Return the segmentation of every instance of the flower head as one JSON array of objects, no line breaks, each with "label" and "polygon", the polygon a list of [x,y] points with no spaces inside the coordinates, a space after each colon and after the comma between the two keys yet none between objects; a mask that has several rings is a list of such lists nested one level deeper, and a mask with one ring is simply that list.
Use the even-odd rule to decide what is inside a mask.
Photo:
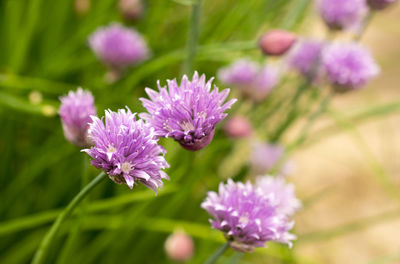
[{"label": "flower head", "polygon": [[289,222],[287,216],[279,213],[276,201],[273,194],[264,193],[261,189],[254,186],[248,182],[244,184],[240,182],[236,183],[229,179],[227,184],[220,184],[218,193],[213,192],[209,192],[207,197],[201,206],[213,217],[210,221],[213,228],[222,231],[229,242],[232,248],[241,251],[251,251],[256,247],[264,247],[266,242],[273,241],[284,243],[291,245],[291,241],[296,237],[288,232],[293,226],[293,222]]},{"label": "flower head", "polygon": [[300,209],[301,203],[296,197],[295,188],[293,184],[288,184],[283,177],[277,176],[279,177],[275,177],[268,175],[263,176],[259,176],[257,179],[256,184],[257,187],[261,188],[264,193],[273,194],[275,199],[277,202],[277,210],[281,213],[288,216],[292,216],[296,211]]},{"label": "flower head", "polygon": [[272,30],[268,32],[261,36],[259,40],[259,45],[263,53],[267,55],[273,56],[277,56],[282,55],[288,51],[296,41],[298,37],[294,33],[283,30],[278,29],[276,30]]},{"label": "flower head", "polygon": [[72,143],[80,147],[86,147],[90,145],[90,141],[87,136],[89,125],[91,120],[90,116],[96,115],[96,109],[94,105],[94,99],[92,95],[89,91],[85,91],[80,88],[76,92],[70,91],[67,96],[60,97],[61,104],[59,112],[62,122],[63,129],[65,137]]},{"label": "flower head", "polygon": [[384,9],[390,5],[395,3],[398,0],[367,0],[367,2],[369,6],[371,9],[380,10]]},{"label": "flower head", "polygon": [[132,189],[134,184],[141,183],[155,191],[163,185],[162,179],[168,179],[168,177],[162,169],[168,168],[169,166],[164,157],[166,151],[158,144],[154,134],[154,129],[145,124],[142,120],[136,120],[136,116],[129,110],[120,109],[119,112],[105,111],[105,125],[102,119],[92,116],[92,122],[89,129],[89,135],[95,146],[89,149],[83,150],[93,158],[91,162],[96,168],[104,170],[115,183],[122,184],[126,184]]},{"label": "flower head", "polygon": [[234,62],[230,65],[226,67],[220,69],[218,73],[219,79],[226,84],[235,86],[242,92],[243,96],[248,97],[252,99],[257,102],[262,101],[271,91],[277,84],[279,80],[279,73],[277,68],[271,65],[266,65],[262,67],[259,65],[247,59],[241,59]]},{"label": "flower head", "polygon": [[290,53],[288,60],[289,66],[307,78],[311,78],[315,71],[316,73],[314,78],[318,79],[319,69],[314,69],[314,67],[317,67],[318,61],[322,52],[323,47],[323,43],[316,40],[306,39],[299,42]]},{"label": "flower head", "polygon": [[257,75],[259,71],[259,65],[256,63],[248,59],[239,59],[228,66],[220,69],[217,74],[219,79],[224,83],[228,85],[249,85],[253,82]]},{"label": "flower head", "polygon": [[109,26],[97,29],[89,38],[89,45],[98,58],[106,65],[115,70],[121,70],[129,66],[140,62],[149,57],[149,51],[146,43],[142,36],[134,29],[124,27],[116,23],[114,23]]},{"label": "flower head", "polygon": [[213,78],[206,82],[205,75],[199,77],[196,71],[191,81],[184,75],[179,86],[176,79],[167,81],[168,88],[162,87],[158,81],[158,92],[146,87],[146,92],[151,100],[142,98],[140,99],[148,112],[139,115],[145,120],[154,128],[157,136],[162,137],[171,137],[177,141],[186,149],[195,151],[203,148],[211,142],[217,124],[227,116],[226,111],[237,100],[233,99],[225,103],[224,102],[229,93],[229,89],[225,89],[220,92],[216,86],[212,87]]},{"label": "flower head", "polygon": [[367,12],[367,8],[365,0],[318,0],[318,8],[321,15],[326,24],[332,29],[344,29],[358,26],[361,23]]},{"label": "flower head", "polygon": [[374,60],[369,51],[358,44],[351,43],[347,44],[340,43],[336,43],[328,46],[324,52],[322,60],[322,63],[328,79],[335,87],[336,90],[342,92],[354,89],[362,88],[370,79],[378,75],[379,71],[379,67]]},{"label": "flower head", "polygon": [[119,9],[122,14],[126,20],[134,20],[138,19],[143,15],[145,7],[144,8],[144,3],[140,0],[120,0],[118,4]]}]

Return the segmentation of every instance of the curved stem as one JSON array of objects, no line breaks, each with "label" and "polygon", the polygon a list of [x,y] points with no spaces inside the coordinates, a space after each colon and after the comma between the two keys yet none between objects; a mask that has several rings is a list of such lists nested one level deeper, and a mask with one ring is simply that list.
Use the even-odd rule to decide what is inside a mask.
[{"label": "curved stem", "polygon": [[221,246],[217,251],[215,251],[205,263],[206,264],[214,264],[223,253],[227,250],[229,246],[229,242],[227,242]]},{"label": "curved stem", "polygon": [[39,264],[43,262],[50,245],[55,237],[61,225],[66,218],[70,216],[79,203],[82,201],[85,196],[89,194],[91,190],[95,187],[106,177],[106,173],[102,172],[79,192],[68,205],[59,215],[54,223],[41,242],[39,247],[36,252],[32,261],[32,264]]}]

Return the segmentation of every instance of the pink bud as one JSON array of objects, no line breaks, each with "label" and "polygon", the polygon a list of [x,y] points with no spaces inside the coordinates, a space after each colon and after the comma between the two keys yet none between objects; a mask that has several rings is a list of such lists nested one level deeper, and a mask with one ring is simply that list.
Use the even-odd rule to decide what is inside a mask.
[{"label": "pink bud", "polygon": [[165,243],[165,249],[166,253],[170,259],[177,261],[185,261],[189,260],[193,256],[194,248],[194,244],[192,238],[189,236],[183,231],[176,231],[168,237]]},{"label": "pink bud", "polygon": [[236,115],[231,118],[225,123],[224,130],[227,136],[233,138],[245,138],[251,136],[252,132],[252,126],[250,122],[246,118],[242,116]]},{"label": "pink bud", "polygon": [[282,30],[276,29],[278,30],[272,30],[262,35],[259,40],[259,46],[263,53],[267,55],[278,56],[283,54],[290,49],[292,45],[296,42],[297,38],[298,37],[294,34],[290,32]]},{"label": "pink bud", "polygon": [[139,19],[142,15],[144,11],[144,6],[142,1],[140,0],[120,0],[119,3],[119,9],[122,14],[126,20],[135,20]]},{"label": "pink bud", "polygon": [[76,14],[77,14],[81,16],[85,15],[89,12],[91,4],[91,0],[75,0],[75,10]]}]

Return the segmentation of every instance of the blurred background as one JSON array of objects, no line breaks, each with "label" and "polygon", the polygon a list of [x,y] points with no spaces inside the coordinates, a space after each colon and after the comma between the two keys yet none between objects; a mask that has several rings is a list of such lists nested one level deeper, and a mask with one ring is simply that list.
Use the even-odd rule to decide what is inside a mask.
[{"label": "blurred background", "polygon": [[[144,87],[155,88],[157,80],[180,78],[182,61],[185,57],[188,26],[191,12],[191,1],[148,0],[141,17],[132,21],[125,20],[115,0],[80,1],[21,0],[1,0],[0,5],[0,140],[0,263],[29,263],[41,239],[57,214],[77,192],[81,186],[82,153],[64,139],[57,111],[59,106],[58,97],[81,86],[94,94],[99,116],[108,108],[115,110],[127,105],[134,112],[144,111],[138,98],[144,96]],[[292,250],[274,244],[245,256],[240,263],[325,263],[379,264],[400,263],[400,195],[398,189],[400,182],[400,139],[399,135],[400,107],[398,84],[400,80],[400,4],[394,6],[375,15],[360,42],[370,48],[381,68],[381,74],[364,90],[336,96],[325,114],[317,122],[304,145],[295,150],[291,158],[294,168],[289,178],[296,186],[297,193],[305,207],[296,216],[295,232],[299,238]],[[107,182],[100,186],[90,196],[85,217],[67,222],[52,250],[47,263],[174,263],[166,258],[163,247],[166,237],[177,228],[182,228],[194,237],[196,250],[191,263],[202,263],[223,241],[221,235],[208,226],[208,215],[199,206],[207,190],[215,190],[219,181],[231,176],[243,180],[248,172],[248,166],[237,162],[245,153],[235,151],[244,143],[228,140],[219,129],[211,146],[193,156],[172,141],[163,140],[162,145],[168,150],[167,159],[171,166],[168,172],[172,179],[157,197],[138,185],[133,192],[127,188]],[[305,36],[324,37],[327,30],[315,11],[314,0],[251,0],[245,1],[203,0],[198,50],[193,69],[206,73],[207,77],[215,76],[217,69],[240,57],[250,57],[260,61],[264,59],[256,44],[259,36],[268,29],[284,28]],[[89,49],[86,39],[95,29],[115,21],[134,27],[145,36],[153,56],[146,62],[128,69],[120,79],[111,83],[105,78],[106,70]],[[305,121],[300,119],[289,131],[281,143],[285,144],[296,135]],[[235,263],[234,253],[228,253],[220,263]],[[90,167],[90,178],[98,172]]]}]

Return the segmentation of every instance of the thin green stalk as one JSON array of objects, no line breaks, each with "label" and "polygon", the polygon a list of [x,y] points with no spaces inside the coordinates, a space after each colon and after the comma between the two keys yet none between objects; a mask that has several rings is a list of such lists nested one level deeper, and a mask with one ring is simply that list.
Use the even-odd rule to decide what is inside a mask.
[{"label": "thin green stalk", "polygon": [[[79,215],[77,220],[69,234],[68,238],[63,249],[62,250],[60,255],[57,261],[58,264],[68,263],[69,257],[73,251],[74,247],[77,243],[77,239],[78,239],[81,227],[82,221],[85,215],[86,211],[86,207],[88,200],[87,196],[82,203],[79,209]],[[89,167],[89,157],[86,155],[82,155],[83,159],[82,165],[81,188],[83,189],[89,182],[89,175],[88,171]]]},{"label": "thin green stalk", "polygon": [[330,92],[321,102],[317,110],[313,113],[310,116],[303,127],[298,137],[288,148],[288,149],[292,149],[299,145],[300,145],[305,141],[310,130],[316,119],[326,112],[327,108],[333,97],[334,93]]},{"label": "thin green stalk", "polygon": [[312,83],[308,80],[307,80],[297,89],[296,93],[292,99],[290,105],[291,105],[291,109],[283,123],[280,125],[273,135],[272,135],[270,141],[275,142],[279,141],[283,134],[296,118],[297,116],[297,110],[298,112],[297,106],[300,98],[304,91],[308,89]]},{"label": "thin green stalk", "polygon": [[54,223],[41,242],[39,247],[36,252],[32,261],[32,264],[38,264],[43,263],[50,245],[55,237],[61,225],[66,218],[68,218],[80,202],[89,194],[91,190],[99,184],[102,180],[106,178],[106,173],[102,172],[94,179],[83,189],[78,193],[63,211],[59,215]]},{"label": "thin green stalk", "polygon": [[229,246],[229,242],[227,242],[221,246],[221,247],[215,251],[205,263],[206,264],[213,264],[217,261],[219,257],[223,255],[223,253],[227,250]]},{"label": "thin green stalk", "polygon": [[182,72],[188,74],[192,72],[193,64],[194,59],[196,55],[197,49],[199,30],[200,19],[201,13],[201,0],[197,0],[197,3],[193,5],[193,8],[191,17],[191,21],[189,27],[188,37],[187,42],[187,56],[184,62]]},{"label": "thin green stalk", "polygon": [[355,35],[354,40],[358,42],[360,41],[365,32],[373,17],[374,13],[374,11],[370,11],[366,17],[365,18],[362,26],[357,34]]}]

